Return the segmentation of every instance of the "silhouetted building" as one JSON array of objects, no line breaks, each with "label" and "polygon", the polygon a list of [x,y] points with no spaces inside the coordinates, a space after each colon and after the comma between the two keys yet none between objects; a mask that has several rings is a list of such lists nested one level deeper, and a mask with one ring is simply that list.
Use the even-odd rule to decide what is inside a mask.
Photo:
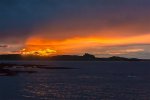
[{"label": "silhouetted building", "polygon": [[95,56],[91,54],[85,53],[83,56],[83,58],[88,59],[95,59],[96,57]]}]

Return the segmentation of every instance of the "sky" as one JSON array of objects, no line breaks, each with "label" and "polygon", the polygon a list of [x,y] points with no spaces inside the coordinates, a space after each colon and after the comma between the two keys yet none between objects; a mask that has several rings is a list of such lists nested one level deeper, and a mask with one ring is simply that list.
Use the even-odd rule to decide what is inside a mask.
[{"label": "sky", "polygon": [[85,53],[90,53],[95,55],[98,57],[121,56],[125,57],[144,58],[150,58],[150,12],[150,0],[0,0],[0,54],[12,54],[19,53],[23,50],[27,52],[34,51],[51,50],[56,52],[51,52],[57,55],[62,54],[72,54],[81,55]]}]

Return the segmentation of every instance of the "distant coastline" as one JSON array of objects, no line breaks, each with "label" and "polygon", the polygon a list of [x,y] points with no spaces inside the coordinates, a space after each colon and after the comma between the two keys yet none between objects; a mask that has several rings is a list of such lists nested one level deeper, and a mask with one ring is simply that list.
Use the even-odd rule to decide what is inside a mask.
[{"label": "distant coastline", "polygon": [[0,59],[1,61],[4,60],[43,60],[58,61],[150,61],[150,59],[143,59],[133,58],[129,58],[114,56],[106,58],[101,58],[95,57],[95,56],[91,54],[86,53],[82,56],[76,55],[65,55],[49,56],[44,57],[38,56],[29,55],[27,56],[23,56],[19,54],[14,54],[0,55]]}]

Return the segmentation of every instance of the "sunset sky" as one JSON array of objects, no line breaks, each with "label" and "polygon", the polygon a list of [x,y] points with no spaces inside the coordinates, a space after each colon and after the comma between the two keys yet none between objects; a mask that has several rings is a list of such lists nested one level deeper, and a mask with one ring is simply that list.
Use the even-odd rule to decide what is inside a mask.
[{"label": "sunset sky", "polygon": [[85,53],[90,53],[95,55],[98,57],[121,56],[126,57],[150,58],[150,0],[0,0],[0,54],[14,54],[19,53],[24,50],[28,52],[45,50],[50,51],[52,55],[67,54],[72,54],[81,55]]}]

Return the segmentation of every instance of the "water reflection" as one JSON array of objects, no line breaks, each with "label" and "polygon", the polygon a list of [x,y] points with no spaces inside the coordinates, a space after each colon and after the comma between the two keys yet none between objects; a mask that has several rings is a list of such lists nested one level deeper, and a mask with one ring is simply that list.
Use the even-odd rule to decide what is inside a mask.
[{"label": "water reflection", "polygon": [[138,75],[135,76],[137,77],[130,76],[130,74],[122,73],[115,74],[111,73],[105,73],[96,74],[96,70],[94,74],[87,74],[83,71],[81,72],[74,70],[74,72],[70,70],[69,71],[63,70],[59,71],[57,70],[50,71],[44,70],[27,78],[27,82],[24,87],[23,91],[24,91],[22,96],[28,100],[79,100],[135,100],[133,99],[140,100],[149,100],[150,94],[150,90],[147,88],[150,88],[149,81],[142,79],[146,77],[142,76],[142,78]]},{"label": "water reflection", "polygon": [[[12,78],[8,77],[7,79],[4,79],[4,77],[1,77],[0,86],[1,89],[0,94],[0,100],[150,100],[150,67],[146,67],[150,64],[149,63],[145,64],[141,63],[137,64],[132,62],[133,63],[128,64],[127,62],[121,63],[117,62],[113,63],[109,63],[99,62],[95,64],[95,62],[90,62],[92,66],[92,68],[88,62],[80,63],[75,62],[75,64],[69,63],[59,62],[59,67],[62,63],[63,66],[73,66],[71,67],[76,68],[80,67],[80,69],[69,69],[71,70],[65,69],[55,69],[51,70],[45,69],[37,69],[37,73],[29,74],[20,74]],[[83,66],[77,66],[78,63]],[[4,96],[3,98],[4,94],[6,94],[5,97]],[[55,63],[57,66],[58,67],[57,63]]]},{"label": "water reflection", "polygon": [[26,82],[28,83],[25,83],[23,91],[23,95],[21,95],[25,98],[31,99],[30,98],[34,99],[38,98],[36,99],[43,99],[47,100],[44,98],[47,97],[48,93],[48,78],[47,74],[43,73],[38,72],[40,73],[36,74],[35,74],[29,77],[26,77]]},{"label": "water reflection", "polygon": [[[72,78],[72,75],[68,76],[68,74],[67,74],[62,71],[56,71],[57,70],[53,71],[47,72],[44,71],[37,74],[32,75],[32,77],[29,77],[25,80],[27,80],[27,82],[24,86],[23,92],[24,94],[22,95],[24,98],[31,99],[31,98],[37,100],[35,99],[42,100],[80,100],[94,100],[99,98],[99,94],[100,92],[98,88],[97,90],[97,86],[92,85],[89,83],[85,83],[84,80],[90,80],[85,77],[79,76],[81,75],[73,76]],[[96,80],[99,77],[94,76]],[[77,79],[81,79],[81,81],[77,81]],[[90,77],[89,75],[88,77]]]}]

